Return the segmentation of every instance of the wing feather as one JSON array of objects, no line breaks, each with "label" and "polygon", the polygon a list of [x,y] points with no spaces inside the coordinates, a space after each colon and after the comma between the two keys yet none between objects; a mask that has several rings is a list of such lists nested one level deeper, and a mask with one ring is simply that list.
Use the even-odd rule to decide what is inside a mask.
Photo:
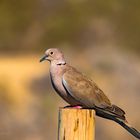
[{"label": "wing feather", "polygon": [[92,108],[96,106],[96,107],[103,108],[110,107],[111,105],[110,101],[107,97],[103,92],[102,90],[98,88],[98,87],[95,83],[79,72],[76,69],[72,68],[71,69],[65,72],[62,79],[63,85],[70,95],[78,101],[84,106],[87,107]]}]

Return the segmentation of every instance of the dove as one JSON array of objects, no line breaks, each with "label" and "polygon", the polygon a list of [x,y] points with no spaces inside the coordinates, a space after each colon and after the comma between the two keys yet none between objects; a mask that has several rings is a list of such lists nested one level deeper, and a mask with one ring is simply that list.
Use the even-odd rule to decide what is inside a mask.
[{"label": "dove", "polygon": [[94,109],[96,113],[97,116],[108,119],[114,121],[119,124],[135,137],[139,139],[140,139],[140,132],[134,128],[128,123],[126,119],[125,112],[121,108],[116,105],[112,104],[110,100],[98,86],[97,84],[86,76],[84,75],[75,68],[71,66],[67,63],[63,54],[58,48],[50,48],[45,51],[45,55],[40,59],[40,63],[41,62],[46,60],[50,62],[50,76],[52,85],[55,90],[70,106],[71,107],[79,108]]}]

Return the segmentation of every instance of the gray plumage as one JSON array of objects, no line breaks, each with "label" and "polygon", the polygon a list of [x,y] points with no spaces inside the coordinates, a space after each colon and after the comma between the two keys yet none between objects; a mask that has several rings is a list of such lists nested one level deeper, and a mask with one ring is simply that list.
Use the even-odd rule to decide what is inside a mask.
[{"label": "gray plumage", "polygon": [[117,106],[112,104],[108,98],[104,93],[92,80],[88,78],[84,75],[68,64],[67,64],[63,54],[59,49],[55,48],[50,48],[52,49],[48,49],[45,53],[45,56],[39,61],[41,62],[45,60],[51,61],[50,62],[50,75],[52,84],[57,93],[68,103],[72,106],[80,106],[83,108],[93,109],[95,110],[97,115],[101,117],[106,118],[112,120],[116,122],[126,129],[126,130],[139,139],[140,139],[140,133],[135,129],[128,124],[125,117],[125,113],[122,109]]}]

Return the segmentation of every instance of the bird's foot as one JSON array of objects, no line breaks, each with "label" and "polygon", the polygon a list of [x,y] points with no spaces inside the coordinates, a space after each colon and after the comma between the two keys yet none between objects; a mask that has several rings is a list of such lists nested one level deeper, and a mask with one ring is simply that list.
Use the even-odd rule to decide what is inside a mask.
[{"label": "bird's foot", "polygon": [[66,106],[63,108],[73,108],[78,109],[82,109],[82,106],[77,106],[79,105],[75,106]]}]

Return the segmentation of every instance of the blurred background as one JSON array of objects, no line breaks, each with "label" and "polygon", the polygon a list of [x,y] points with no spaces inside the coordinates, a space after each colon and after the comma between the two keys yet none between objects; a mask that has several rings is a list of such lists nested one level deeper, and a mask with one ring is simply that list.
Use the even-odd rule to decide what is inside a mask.
[{"label": "blurred background", "polygon": [[[125,110],[127,115],[128,121],[136,128],[140,130],[140,44],[140,0],[109,0],[105,1],[101,0],[96,1],[88,0],[64,0],[60,1],[56,0],[0,0],[0,84],[0,139],[3,140],[57,140],[57,128],[58,108],[66,105],[58,95],[54,91],[51,86],[49,74],[49,63],[39,63],[39,59],[47,48],[53,47],[57,47],[62,49],[68,62],[93,79],[108,96],[114,104],[116,104]],[[111,139],[115,140],[122,139],[133,140],[134,138],[116,123],[97,117],[96,118],[96,140]]]}]

